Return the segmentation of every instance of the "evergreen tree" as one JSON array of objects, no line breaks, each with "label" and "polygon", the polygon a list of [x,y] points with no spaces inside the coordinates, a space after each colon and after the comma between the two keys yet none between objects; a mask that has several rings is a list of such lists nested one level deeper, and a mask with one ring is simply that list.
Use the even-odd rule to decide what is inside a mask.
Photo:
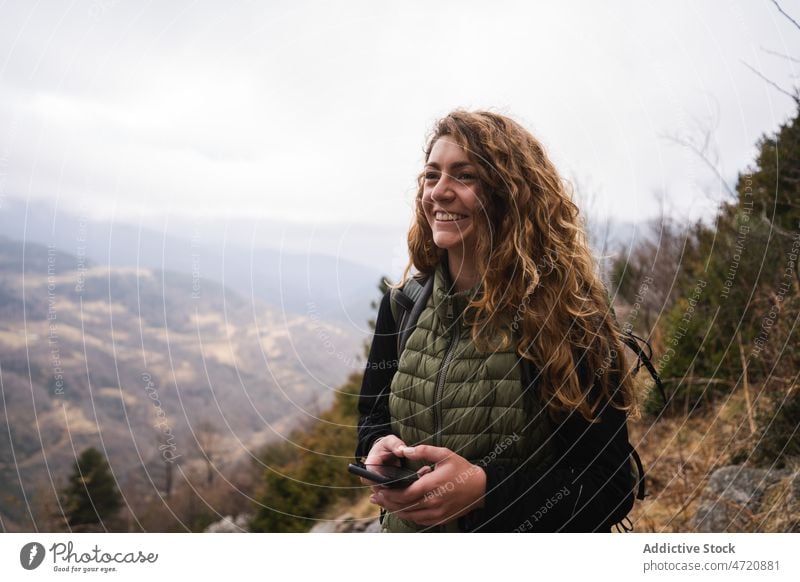
[{"label": "evergreen tree", "polygon": [[105,521],[113,518],[122,505],[122,500],[109,466],[103,454],[93,446],[83,451],[75,463],[67,485],[62,491],[62,504],[67,525],[73,530],[93,530],[98,526],[103,527]]},{"label": "evergreen tree", "polygon": [[[353,502],[364,495],[366,487],[345,468],[355,452],[358,417],[357,405],[364,373],[356,372],[339,388],[332,407],[323,413],[311,426],[294,430],[287,439],[268,446],[262,451],[256,464],[263,478],[255,514],[249,525],[252,532],[307,532],[328,510],[339,502]],[[379,298],[371,303],[373,309],[377,310],[380,300],[388,289],[382,277],[378,286]],[[367,323],[374,331],[376,321],[373,317]],[[367,358],[371,341],[364,345],[364,353]]]}]

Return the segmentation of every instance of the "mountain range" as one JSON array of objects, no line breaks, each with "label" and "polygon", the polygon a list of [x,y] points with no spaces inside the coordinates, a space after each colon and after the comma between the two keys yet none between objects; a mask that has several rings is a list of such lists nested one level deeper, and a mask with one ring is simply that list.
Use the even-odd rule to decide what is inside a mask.
[{"label": "mountain range", "polygon": [[0,238],[0,386],[4,410],[0,420],[0,518],[4,529],[29,524],[37,495],[51,496],[69,472],[77,453],[91,445],[103,450],[119,483],[138,483],[160,492],[169,486],[164,477],[166,465],[204,466],[204,454],[213,455],[215,471],[222,473],[266,443],[287,437],[291,429],[313,422],[317,414],[328,407],[338,386],[363,365],[364,330],[330,321],[311,309],[307,315],[276,309],[254,297],[247,298],[212,280],[170,270],[97,264],[85,256],[66,253],[55,247]]}]

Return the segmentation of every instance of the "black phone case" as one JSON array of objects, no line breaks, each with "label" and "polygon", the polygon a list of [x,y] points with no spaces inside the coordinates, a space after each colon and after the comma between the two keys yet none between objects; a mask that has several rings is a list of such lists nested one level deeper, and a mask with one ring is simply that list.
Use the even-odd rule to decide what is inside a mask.
[{"label": "black phone case", "polygon": [[349,463],[348,468],[349,472],[376,482],[391,488],[404,488],[408,486],[419,478],[418,473],[413,473],[406,477],[398,479],[391,479],[382,475],[372,472],[360,465]]}]

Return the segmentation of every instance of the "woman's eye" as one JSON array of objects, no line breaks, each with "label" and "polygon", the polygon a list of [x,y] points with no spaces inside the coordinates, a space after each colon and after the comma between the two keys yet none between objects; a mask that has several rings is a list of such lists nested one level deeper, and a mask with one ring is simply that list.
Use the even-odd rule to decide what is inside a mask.
[{"label": "woman's eye", "polygon": [[[462,173],[455,177],[460,181],[469,181],[475,179],[475,175],[470,173]],[[429,181],[432,180],[436,180],[440,178],[438,173],[429,172],[424,175],[424,179]]]}]

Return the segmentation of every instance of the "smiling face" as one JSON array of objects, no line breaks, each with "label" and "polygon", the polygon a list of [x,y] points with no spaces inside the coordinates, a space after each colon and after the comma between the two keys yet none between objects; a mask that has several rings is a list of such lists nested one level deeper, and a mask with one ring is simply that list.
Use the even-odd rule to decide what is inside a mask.
[{"label": "smiling face", "polygon": [[480,184],[475,164],[471,162],[464,149],[449,136],[443,136],[434,143],[425,170],[423,185],[422,204],[424,212],[433,234],[433,240],[437,247],[452,251],[460,255],[462,250],[466,256],[475,248],[476,234],[476,222],[481,219],[483,211],[479,197]]}]

